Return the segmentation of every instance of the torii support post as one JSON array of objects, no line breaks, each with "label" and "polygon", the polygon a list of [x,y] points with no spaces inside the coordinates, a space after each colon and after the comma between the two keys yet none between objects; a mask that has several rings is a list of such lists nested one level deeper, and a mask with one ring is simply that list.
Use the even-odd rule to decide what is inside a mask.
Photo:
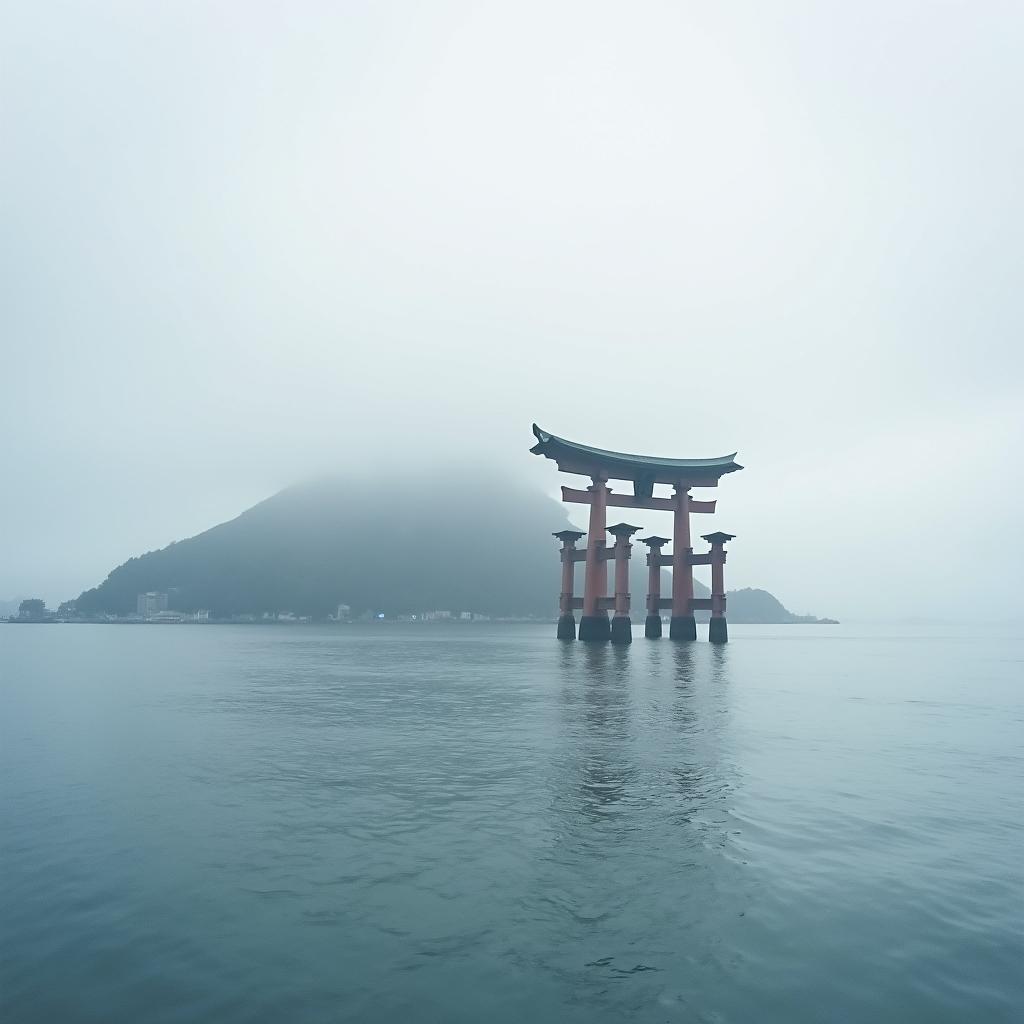
[{"label": "torii support post", "polygon": [[560,603],[560,615],[557,627],[557,638],[561,640],[576,640],[576,624],[573,612],[574,590],[574,570],[576,559],[576,542],[584,535],[582,531],[564,530],[552,534],[562,542],[561,555],[562,569]]},{"label": "torii support post", "polygon": [[674,486],[675,496],[672,566],[672,615],[670,625],[670,638],[676,640],[695,641],[697,637],[692,605],[693,591],[693,577],[691,560],[692,550],[690,538],[689,509],[690,498],[686,484],[678,484]]},{"label": "torii support post", "polygon": [[702,536],[711,545],[710,558],[712,569],[711,617],[709,623],[709,642],[714,643],[726,643],[728,639],[726,612],[726,600],[724,584],[724,564],[726,560],[724,544],[736,536],[720,532]]},{"label": "torii support post", "polygon": [[600,599],[607,595],[606,534],[607,503],[609,491],[606,482],[608,478],[607,473],[598,473],[592,477],[590,513],[587,549],[586,553],[583,609],[578,636],[580,641],[601,642],[610,640],[610,626],[607,613],[600,605]]},{"label": "torii support post", "polygon": [[615,564],[614,616],[612,620],[610,638],[612,643],[621,644],[628,644],[632,642],[632,628],[630,616],[629,561],[631,554],[630,537],[640,529],[625,523],[610,526],[608,530],[615,538],[614,552]]},{"label": "torii support post", "polygon": [[647,615],[645,621],[645,638],[658,638],[662,637],[661,602],[661,549],[668,539],[655,536],[645,538],[641,538],[641,542],[648,546],[647,563],[649,567],[647,605]]}]

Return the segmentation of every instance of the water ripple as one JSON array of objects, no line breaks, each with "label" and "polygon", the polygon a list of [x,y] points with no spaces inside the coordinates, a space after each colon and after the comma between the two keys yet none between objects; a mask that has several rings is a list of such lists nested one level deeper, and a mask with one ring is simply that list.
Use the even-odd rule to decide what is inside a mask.
[{"label": "water ripple", "polygon": [[996,638],[982,647],[940,635],[829,637],[820,627],[736,628],[728,648],[636,642],[631,649],[556,644],[545,628],[137,630],[72,627],[51,631],[5,630],[0,651],[0,867],[0,1018],[14,1022],[511,1021],[906,1021],[1017,1020],[1024,1000],[1022,788],[1020,637]]}]

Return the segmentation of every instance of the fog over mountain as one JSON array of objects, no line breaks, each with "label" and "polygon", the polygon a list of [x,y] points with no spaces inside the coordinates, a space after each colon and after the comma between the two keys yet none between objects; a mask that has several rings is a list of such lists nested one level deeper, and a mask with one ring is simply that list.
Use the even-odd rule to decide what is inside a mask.
[{"label": "fog over mountain", "polygon": [[[770,588],[786,606],[842,618],[1019,617],[1024,601],[1013,567],[1024,559],[1017,517],[1024,404],[1020,271],[1024,7],[1000,3],[642,3],[342,3],[334,5],[67,3],[8,3],[0,14],[0,437],[0,598],[43,596],[52,605],[101,581],[112,566],[229,519],[276,491],[315,476],[372,474],[396,516],[414,520],[423,472],[485,516],[477,470],[553,498],[561,479],[552,464],[529,455],[531,423],[599,447],[683,458],[737,452],[745,470],[721,481],[718,514],[693,525],[733,532],[727,586]],[[666,531],[656,515],[636,523]]]}]

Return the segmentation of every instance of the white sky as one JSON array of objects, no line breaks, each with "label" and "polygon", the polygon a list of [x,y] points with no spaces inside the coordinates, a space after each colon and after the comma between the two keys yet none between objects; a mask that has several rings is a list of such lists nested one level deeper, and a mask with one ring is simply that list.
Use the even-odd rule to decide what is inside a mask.
[{"label": "white sky", "polygon": [[722,480],[718,515],[695,525],[735,533],[726,585],[768,587],[792,609],[847,618],[1019,616],[1024,609],[1017,507],[1021,495],[1024,153],[1024,6],[1016,2],[488,3],[11,3],[0,16],[0,598],[38,593],[54,603],[98,582],[121,560],[220,522],[293,480],[413,449],[424,463],[488,457],[554,495],[560,480],[552,463],[529,456],[530,423],[600,447],[700,458],[737,450],[745,471]]}]

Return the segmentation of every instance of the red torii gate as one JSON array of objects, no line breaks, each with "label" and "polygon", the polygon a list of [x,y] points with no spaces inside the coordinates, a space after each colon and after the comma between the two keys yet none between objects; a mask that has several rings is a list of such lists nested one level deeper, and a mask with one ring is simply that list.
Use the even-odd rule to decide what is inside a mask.
[{"label": "red torii gate", "polygon": [[[560,471],[591,477],[592,484],[583,491],[562,486],[562,500],[591,506],[586,551],[577,550],[575,544],[584,534],[570,529],[553,534],[562,541],[562,586],[558,638],[576,639],[575,609],[581,609],[579,640],[631,643],[630,596],[628,589],[628,566],[632,545],[629,538],[639,529],[626,523],[607,527],[607,507],[672,511],[674,524],[671,554],[661,551],[669,539],[655,536],[640,539],[648,546],[649,588],[645,636],[662,636],[660,610],[671,607],[670,638],[682,640],[696,640],[695,610],[711,610],[709,640],[719,643],[727,642],[726,603],[724,584],[725,543],[735,536],[719,532],[702,536],[711,546],[707,553],[693,554],[689,518],[691,513],[714,513],[717,500],[696,500],[688,494],[694,487],[717,487],[721,476],[744,468],[735,462],[735,454],[709,459],[665,459],[607,451],[572,442],[532,426],[537,442],[530,452],[555,460]],[[708,599],[693,598],[693,565],[712,565],[712,596]],[[583,599],[574,596],[574,568],[577,561],[586,562]],[[672,599],[660,598],[660,569],[672,568]],[[611,479],[632,481],[634,494],[615,494],[606,484]],[[607,560],[615,561],[615,597],[608,597]],[[654,496],[655,484],[667,484],[673,488],[672,496]],[[605,543],[606,531],[616,537],[613,547]],[[615,610],[610,623],[606,610]]]}]

